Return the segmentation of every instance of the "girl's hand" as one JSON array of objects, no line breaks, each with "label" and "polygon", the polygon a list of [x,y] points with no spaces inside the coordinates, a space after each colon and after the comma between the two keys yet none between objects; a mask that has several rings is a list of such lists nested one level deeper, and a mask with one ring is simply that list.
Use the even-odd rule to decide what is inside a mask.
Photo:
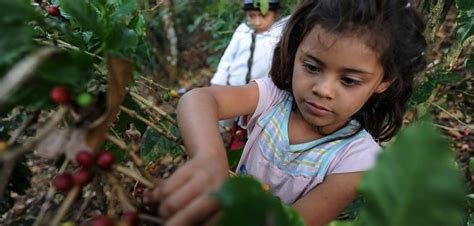
[{"label": "girl's hand", "polygon": [[176,171],[170,178],[162,182],[160,186],[153,190],[151,197],[151,201],[155,201],[160,202],[159,214],[167,220],[166,225],[180,226],[181,225],[194,225],[207,220],[218,210],[218,204],[216,199],[209,194],[212,192],[217,191],[224,182],[228,175],[228,169],[227,160],[223,161],[215,157],[207,155],[200,155],[193,158]]}]

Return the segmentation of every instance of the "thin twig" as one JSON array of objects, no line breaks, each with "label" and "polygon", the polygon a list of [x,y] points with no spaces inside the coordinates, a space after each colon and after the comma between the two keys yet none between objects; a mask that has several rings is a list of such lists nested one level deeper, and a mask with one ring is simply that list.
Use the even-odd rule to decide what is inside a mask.
[{"label": "thin twig", "polygon": [[92,199],[93,196],[94,198],[94,195],[92,193],[88,196],[87,196],[81,205],[81,206],[78,211],[79,212],[76,212],[74,219],[76,222],[79,221],[83,214],[83,213],[86,209]]},{"label": "thin twig", "polygon": [[139,78],[157,87],[166,91],[170,91],[171,89],[168,88],[163,86],[158,83],[157,83],[151,79],[147,78],[146,77],[141,75],[140,77],[139,75]]},{"label": "thin twig", "polygon": [[156,5],[149,9],[141,10],[144,12],[152,12],[156,10],[164,1],[165,0],[159,0],[161,1],[156,4]]},{"label": "thin twig", "polygon": [[13,134],[7,142],[8,146],[10,146],[14,145],[18,138],[18,137],[22,135],[23,133],[28,127],[30,125],[37,119],[39,112],[40,111],[35,111],[34,113],[27,118],[28,119],[24,121],[17,130],[15,130]]},{"label": "thin twig", "polygon": [[46,47],[38,50],[29,55],[16,64],[0,81],[0,110],[2,110],[4,106],[10,98],[21,86],[25,82],[33,77],[34,73],[41,64],[50,56],[58,52],[58,48]]},{"label": "thin twig", "polygon": [[115,208],[117,204],[117,197],[114,193],[113,191],[114,187],[110,184],[107,184],[107,191],[105,192],[106,196],[107,204],[106,214],[109,216],[115,216],[116,214],[116,208]]},{"label": "thin twig", "polygon": [[457,121],[462,125],[463,125],[468,128],[472,130],[474,128],[472,128],[467,124],[462,121],[454,115],[448,111],[437,104],[432,102],[431,101],[431,105],[432,105],[436,107],[447,114],[451,117],[455,119]]},{"label": "thin twig", "polygon": [[229,176],[233,177],[238,176],[238,175],[230,170],[228,170],[228,172]]},{"label": "thin twig", "polygon": [[119,172],[129,177],[138,181],[144,185],[148,188],[154,188],[155,186],[154,184],[147,179],[139,175],[130,169],[126,167],[119,165],[114,165],[113,168],[114,169]]},{"label": "thin twig", "polygon": [[158,127],[147,119],[139,115],[134,111],[123,106],[120,106],[120,110],[125,113],[129,115],[131,117],[139,120],[147,125],[156,131],[156,132],[170,140],[179,144],[184,151],[184,147],[180,144],[183,143],[177,138],[173,135],[168,132],[166,132]]},{"label": "thin twig", "polygon": [[79,194],[81,190],[81,187],[79,186],[74,186],[72,190],[68,192],[68,193],[62,204],[60,208],[54,217],[51,223],[53,226],[59,225],[62,219],[65,215]]},{"label": "thin twig", "polygon": [[140,157],[135,154],[133,150],[129,150],[129,149],[126,143],[121,139],[115,136],[108,134],[107,135],[107,139],[116,145],[121,149],[129,153],[130,157],[130,158],[134,164],[135,164],[142,175],[149,180],[153,180],[153,177],[144,169],[143,164],[143,163]]},{"label": "thin twig", "polygon": [[[47,211],[51,205],[51,200],[53,199],[54,195],[56,192],[53,186],[50,186],[48,190],[45,198],[45,202],[42,204],[41,209],[35,221],[34,226],[37,226],[41,225],[42,222],[45,215]],[[68,165],[69,161],[66,159],[65,159],[60,168],[58,172],[58,174],[59,174],[63,173],[66,169]]]},{"label": "thin twig", "polygon": [[0,196],[4,195],[5,188],[8,183],[11,174],[18,158],[23,155],[30,151],[41,141],[48,135],[50,131],[56,127],[61,121],[64,116],[65,116],[69,109],[68,107],[61,106],[58,111],[46,125],[38,132],[36,136],[26,143],[10,150],[7,150],[0,154],[0,160],[4,165],[3,169],[1,173],[0,188]]},{"label": "thin twig", "polygon": [[161,124],[161,119],[160,117],[156,115],[157,114],[149,109],[143,109],[147,116],[148,115],[153,121],[154,122],[155,122],[157,126],[159,126],[162,130],[166,130],[167,129],[163,124],[162,122]]},{"label": "thin twig", "polygon": [[139,84],[145,87],[150,90],[155,91],[155,89],[147,84],[143,82],[139,81],[135,81],[136,84]]},{"label": "thin twig", "polygon": [[118,179],[111,173],[107,173],[107,178],[112,186],[113,190],[115,190],[117,195],[118,199],[119,200],[123,210],[126,211],[135,211],[138,209],[134,206],[136,206],[136,202],[135,204],[131,203],[133,202],[132,199],[128,196],[127,195],[120,184]]},{"label": "thin twig", "polygon": [[176,121],[171,117],[163,110],[158,107],[143,97],[136,93],[132,91],[129,92],[129,93],[135,101],[137,101],[142,104],[151,109],[152,109],[158,113],[173,124],[176,125]]},{"label": "thin twig", "polygon": [[436,127],[449,131],[459,131],[459,129],[455,128],[449,127],[435,123],[430,123],[430,124],[435,126]]},{"label": "thin twig", "polygon": [[122,140],[113,135],[107,134],[106,137],[107,141],[108,140],[119,147],[121,149],[125,151],[128,151],[128,148],[125,142]]},{"label": "thin twig", "polygon": [[[59,39],[54,40],[50,38],[49,41],[45,41],[44,39],[34,39],[37,43],[53,46],[57,46],[64,49],[78,51],[85,53],[85,54],[96,58],[100,60],[104,60],[104,58],[96,54],[89,52],[85,50],[81,50],[80,48],[76,46]],[[57,42],[58,45],[54,45],[56,44],[53,42]]]}]

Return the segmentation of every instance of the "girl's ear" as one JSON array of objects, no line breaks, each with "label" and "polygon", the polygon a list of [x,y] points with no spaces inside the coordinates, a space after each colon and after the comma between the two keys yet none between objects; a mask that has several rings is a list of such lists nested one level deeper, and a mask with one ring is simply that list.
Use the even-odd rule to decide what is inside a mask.
[{"label": "girl's ear", "polygon": [[388,89],[388,87],[393,83],[393,79],[392,81],[381,82],[377,87],[374,92],[375,93],[379,94],[384,92],[384,91]]}]

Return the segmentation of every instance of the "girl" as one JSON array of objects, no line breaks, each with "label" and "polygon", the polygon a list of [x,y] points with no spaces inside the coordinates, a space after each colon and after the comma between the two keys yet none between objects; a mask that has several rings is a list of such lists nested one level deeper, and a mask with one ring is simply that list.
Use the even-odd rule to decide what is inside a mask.
[{"label": "girl", "polygon": [[[284,24],[287,19],[286,17],[277,21],[279,16],[280,4],[279,0],[270,0],[268,4],[268,12],[262,14],[260,4],[256,5],[253,0],[244,0],[242,6],[246,16],[246,21],[241,23],[235,31],[220,61],[216,72],[210,81],[211,85],[229,85],[233,86],[244,85],[255,79],[267,77],[270,70],[274,48],[280,39]],[[223,120],[219,122],[222,127],[221,132],[226,138],[228,134],[224,128],[227,127],[233,130],[241,129],[236,125],[236,119],[232,118],[233,119]],[[231,147],[236,146],[235,148],[240,149],[239,142],[228,142],[232,140],[237,141],[239,139],[226,139],[226,143]],[[257,4],[260,2],[255,0]]]},{"label": "girl", "polygon": [[406,103],[411,93],[414,75],[425,67],[424,51],[427,46],[423,36],[424,22],[406,0],[307,0],[302,2],[288,21],[275,53],[269,78],[260,79],[241,87],[211,87],[192,90],[181,98],[177,111],[179,126],[191,159],[152,192],[152,199],[161,202],[159,214],[168,220],[168,225],[192,225],[204,220],[214,213],[218,207],[217,202],[208,194],[219,188],[226,178],[228,168],[225,150],[219,135],[217,120],[241,115],[240,124],[248,129],[249,138],[238,168],[240,173],[247,173],[270,186],[270,191],[284,202],[292,205],[304,219],[306,225],[325,225],[336,217],[356,195],[356,188],[363,172],[371,167],[380,148],[376,141],[386,141],[395,135],[401,125]]},{"label": "girl", "polygon": [[221,58],[216,72],[210,82],[213,85],[230,85],[234,86],[247,84],[251,80],[268,76],[271,66],[273,51],[280,38],[285,19],[277,21],[280,7],[279,0],[269,0],[269,11],[264,15],[261,12],[260,5],[256,6],[253,0],[243,0],[243,7],[246,17],[246,21],[241,23],[235,31],[230,42]]}]

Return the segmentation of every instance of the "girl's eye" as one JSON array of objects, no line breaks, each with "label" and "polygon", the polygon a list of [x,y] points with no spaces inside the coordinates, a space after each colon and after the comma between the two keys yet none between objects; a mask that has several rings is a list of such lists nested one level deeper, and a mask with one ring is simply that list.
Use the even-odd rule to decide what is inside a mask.
[{"label": "girl's eye", "polygon": [[307,63],[303,63],[303,66],[306,70],[307,71],[310,73],[316,74],[321,72],[320,68],[318,66]]},{"label": "girl's eye", "polygon": [[343,85],[348,86],[354,86],[360,84],[360,81],[347,77],[345,77],[341,79]]}]

